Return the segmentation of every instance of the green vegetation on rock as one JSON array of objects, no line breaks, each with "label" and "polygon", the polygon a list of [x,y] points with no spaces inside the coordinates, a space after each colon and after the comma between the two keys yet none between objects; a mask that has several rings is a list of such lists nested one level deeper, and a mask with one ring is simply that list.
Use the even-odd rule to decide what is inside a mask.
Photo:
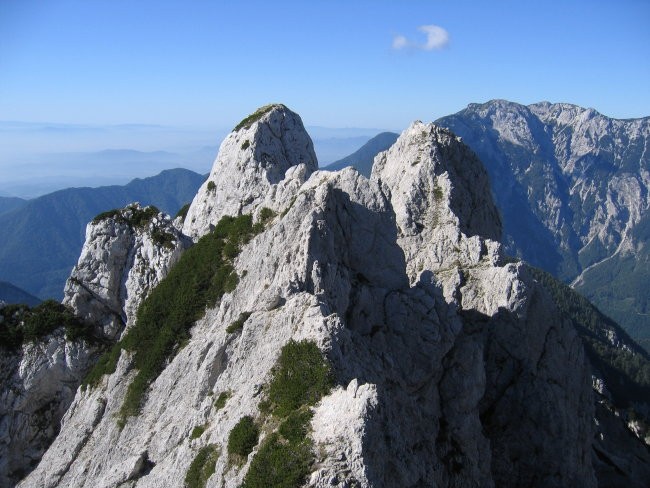
[{"label": "green vegetation on rock", "polygon": [[194,427],[190,435],[190,439],[194,439],[198,438],[204,433],[206,429],[206,425],[200,425]]},{"label": "green vegetation on rock", "polygon": [[323,356],[315,342],[307,341],[298,342],[291,340],[283,347],[279,358],[273,370],[273,378],[269,386],[269,400],[272,413],[279,417],[284,417],[303,406],[310,406],[318,402],[323,395],[327,394],[333,384],[329,363]]},{"label": "green vegetation on rock", "polygon": [[313,462],[312,444],[309,439],[305,439],[301,442],[287,442],[277,433],[272,433],[261,445],[253,460],[241,486],[243,488],[297,488],[302,486]]},{"label": "green vegetation on rock", "polygon": [[[100,214],[93,218],[92,223],[96,224],[104,220],[113,219],[119,222],[126,223],[134,228],[144,229],[151,221],[155,217],[160,213],[159,209],[153,205],[140,208],[134,205],[130,205],[124,209],[115,209],[100,213]],[[130,216],[124,214],[130,212]]]},{"label": "green vegetation on rock", "polygon": [[92,334],[92,328],[80,318],[75,315],[71,308],[53,300],[47,300],[32,308],[26,305],[6,305],[0,309],[0,346],[11,349],[18,349],[26,342],[33,342],[41,340],[59,328],[64,328],[66,340],[73,341],[80,339],[95,340]]},{"label": "green vegetation on rock", "polygon": [[185,481],[185,488],[204,488],[206,485],[209,478],[215,473],[216,463],[220,453],[216,446],[211,444],[202,448],[192,462],[186,474]]},{"label": "green vegetation on rock", "polygon": [[191,201],[190,203],[187,203],[180,208],[175,216],[175,218],[181,217],[183,221],[184,221],[191,205]]},{"label": "green vegetation on rock", "polygon": [[138,372],[129,386],[120,413],[120,423],[125,422],[126,418],[138,413],[147,388],[157,377],[165,366],[175,355],[183,343],[189,339],[189,331],[193,325],[204,314],[206,307],[214,307],[223,294],[234,290],[238,282],[238,277],[234,269],[232,261],[239,251],[254,235],[262,230],[263,226],[253,223],[250,214],[237,217],[223,217],[212,232],[204,236],[192,247],[186,251],[168,274],[141,304],[138,310],[135,324],[120,341],[102,357],[84,380],[84,385],[94,385],[106,374],[114,372],[122,348],[133,354],[133,364]]},{"label": "green vegetation on rock", "polygon": [[302,408],[290,413],[280,426],[279,429],[279,433],[288,441],[292,443],[301,443],[307,436],[311,419],[313,417],[313,413],[307,408]]},{"label": "green vegetation on rock", "polygon": [[226,328],[226,332],[230,334],[242,329],[244,324],[251,314],[251,312],[244,312],[239,315],[238,319],[234,321]]},{"label": "green vegetation on rock", "polygon": [[330,366],[316,344],[310,341],[296,342],[292,340],[283,347],[279,358],[272,372],[273,376],[268,389],[269,399],[266,407],[275,417],[281,420],[280,427],[263,441],[252,461],[241,488],[264,488],[268,487],[287,488],[297,488],[302,486],[314,461],[313,443],[309,436],[309,424],[312,417],[310,407],[328,393],[333,384]]},{"label": "green vegetation on rock", "polygon": [[249,128],[262,117],[269,112],[274,108],[280,106],[276,104],[272,104],[261,107],[252,114],[243,119],[234,129],[234,131],[238,131],[243,128]]},{"label": "green vegetation on rock", "polygon": [[259,429],[251,416],[243,416],[240,420],[233,428],[229,434],[227,450],[230,455],[236,455],[245,458],[253,449],[257,445],[259,437]]},{"label": "green vegetation on rock", "polygon": [[217,411],[218,411],[225,407],[226,404],[231,395],[229,391],[223,391],[225,392],[221,392],[217,399],[216,399],[214,404]]}]

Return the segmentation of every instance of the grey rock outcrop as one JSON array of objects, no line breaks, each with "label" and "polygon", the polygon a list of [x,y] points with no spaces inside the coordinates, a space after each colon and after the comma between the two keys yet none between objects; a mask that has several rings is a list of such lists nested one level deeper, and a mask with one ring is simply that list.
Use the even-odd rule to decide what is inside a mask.
[{"label": "grey rock outcrop", "polygon": [[[183,251],[191,242],[176,229],[169,217],[149,207],[142,208],[137,202],[89,224],[86,231],[86,238],[78,263],[73,269],[65,287],[63,303],[72,307],[77,315],[100,327],[99,333],[108,340],[116,341],[125,329],[133,324],[139,304],[164,277]],[[132,220],[144,212],[152,213],[144,222],[134,225]]]},{"label": "grey rock outcrop", "polygon": [[203,235],[225,215],[235,216],[250,212],[258,206],[272,188],[284,179],[286,171],[293,166],[305,165],[307,175],[319,168],[311,139],[306,132],[299,116],[280,104],[264,106],[240,123],[236,129],[228,135],[222,143],[208,179],[200,188],[189,209],[183,228],[185,234],[194,238]]},{"label": "grey rock outcrop", "polygon": [[0,433],[0,486],[12,486],[34,467],[59,431],[59,423],[73,399],[77,388],[89,366],[99,353],[98,348],[83,341],[66,341],[63,331],[59,330],[43,340],[23,345],[19,352],[1,349],[0,366]]},{"label": "grey rock outcrop", "polygon": [[[238,466],[230,462],[225,448],[231,428],[246,414],[271,429],[258,405],[282,347],[292,340],[314,340],[332,365],[338,385],[314,407],[311,426],[317,459],[304,484],[317,487],[342,486],[596,486],[591,462],[592,410],[590,375],[576,331],[565,325],[543,288],[538,287],[523,264],[501,264],[498,243],[500,224],[486,188],[487,180],[475,157],[448,132],[415,123],[396,143],[399,149],[380,156],[383,167],[370,181],[350,168],[336,173],[316,171],[310,141],[289,111],[278,105],[261,114],[258,123],[249,118],[225,140],[211,174],[217,191],[210,197],[207,186],[200,190],[186,219],[185,230],[195,239],[208,232],[222,215],[250,213],[260,217],[262,205],[276,212],[262,232],[243,245],[233,264],[239,278],[237,286],[195,323],[189,340],[167,364],[149,388],[139,415],[127,418],[122,429],[115,420],[133,373],[131,356],[123,351],[114,373],[105,376],[97,387],[78,392],[62,423],[62,430],[36,469],[19,485],[25,487],[180,486],[200,447],[216,445],[217,460],[206,486],[239,487],[259,446]],[[250,313],[238,332],[226,331],[242,312]],[[253,154],[302,154],[281,159],[246,156],[254,146]],[[214,397],[227,392],[230,396],[222,408],[215,406]],[[293,146],[281,146],[299,126]],[[199,425],[206,429],[198,439],[189,434]],[[456,281],[442,272],[453,266]]]}]

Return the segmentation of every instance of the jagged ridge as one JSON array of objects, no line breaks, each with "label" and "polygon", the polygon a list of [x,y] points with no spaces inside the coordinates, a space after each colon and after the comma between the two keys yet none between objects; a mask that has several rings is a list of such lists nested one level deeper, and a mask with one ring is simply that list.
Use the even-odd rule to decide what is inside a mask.
[{"label": "jagged ridge", "polygon": [[[281,349],[293,341],[314,343],[327,357],[338,385],[312,409],[311,434],[317,458],[305,482],[312,486],[596,486],[591,460],[593,407],[589,372],[580,340],[571,325],[563,321],[548,295],[522,263],[505,263],[498,242],[501,225],[489,192],[486,174],[471,151],[449,132],[430,125],[414,124],[397,141],[395,149],[382,154],[370,181],[351,169],[335,173],[317,171],[309,140],[298,117],[283,106],[275,106],[224,140],[209,181],[197,194],[183,226],[195,239],[207,234],[225,214],[261,216],[263,207],[275,212],[265,230],[244,244],[232,264],[240,282],[194,324],[188,343],[168,362],[148,390],[139,415],[118,426],[115,419],[135,374],[133,357],[122,352],[112,374],[104,377],[97,387],[78,392],[60,433],[37,468],[20,486],[180,486],[198,455],[215,463],[207,472],[209,486],[239,486],[272,436],[274,422],[261,407]],[[240,466],[232,466],[225,448],[233,428],[249,415],[260,428],[260,440]],[[227,330],[244,312],[248,315],[237,329]]]}]

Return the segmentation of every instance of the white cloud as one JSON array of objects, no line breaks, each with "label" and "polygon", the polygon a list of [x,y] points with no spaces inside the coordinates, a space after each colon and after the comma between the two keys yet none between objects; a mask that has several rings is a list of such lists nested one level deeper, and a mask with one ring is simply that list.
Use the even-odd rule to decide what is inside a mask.
[{"label": "white cloud", "polygon": [[444,28],[434,25],[423,25],[418,28],[418,30],[425,33],[427,37],[427,41],[425,45],[421,45],[421,49],[428,50],[440,50],[447,46],[449,42],[449,34]]},{"label": "white cloud", "polygon": [[449,42],[449,33],[442,27],[435,25],[425,25],[418,27],[418,30],[426,35],[426,42],[422,43],[411,41],[402,35],[396,35],[393,39],[392,47],[396,50],[410,48],[428,51],[445,49]]}]

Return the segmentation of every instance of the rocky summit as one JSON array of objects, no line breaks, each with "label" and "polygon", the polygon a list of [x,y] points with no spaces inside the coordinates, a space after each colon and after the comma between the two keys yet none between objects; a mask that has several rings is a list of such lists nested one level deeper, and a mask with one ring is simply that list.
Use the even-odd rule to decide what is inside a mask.
[{"label": "rocky summit", "polygon": [[[551,296],[525,263],[506,259],[500,246],[501,222],[490,195],[488,175],[476,156],[451,132],[431,124],[413,123],[388,151],[378,154],[370,180],[350,168],[338,172],[318,171],[312,145],[299,117],[283,105],[270,105],[245,118],[224,141],[207,182],[201,187],[182,223],[131,206],[91,223],[82,255],[66,286],[66,301],[103,342],[93,347],[106,351],[92,368],[71,366],[77,375],[67,386],[75,394],[39,463],[17,485],[23,487],[300,487],[536,487],[597,487],[594,410],[590,367],[577,331],[561,314]],[[638,474],[623,448],[613,481],[643,487]],[[72,342],[59,338],[61,348],[74,344],[88,356],[91,345],[84,337]],[[16,354],[36,359],[45,353],[25,344]]]}]

